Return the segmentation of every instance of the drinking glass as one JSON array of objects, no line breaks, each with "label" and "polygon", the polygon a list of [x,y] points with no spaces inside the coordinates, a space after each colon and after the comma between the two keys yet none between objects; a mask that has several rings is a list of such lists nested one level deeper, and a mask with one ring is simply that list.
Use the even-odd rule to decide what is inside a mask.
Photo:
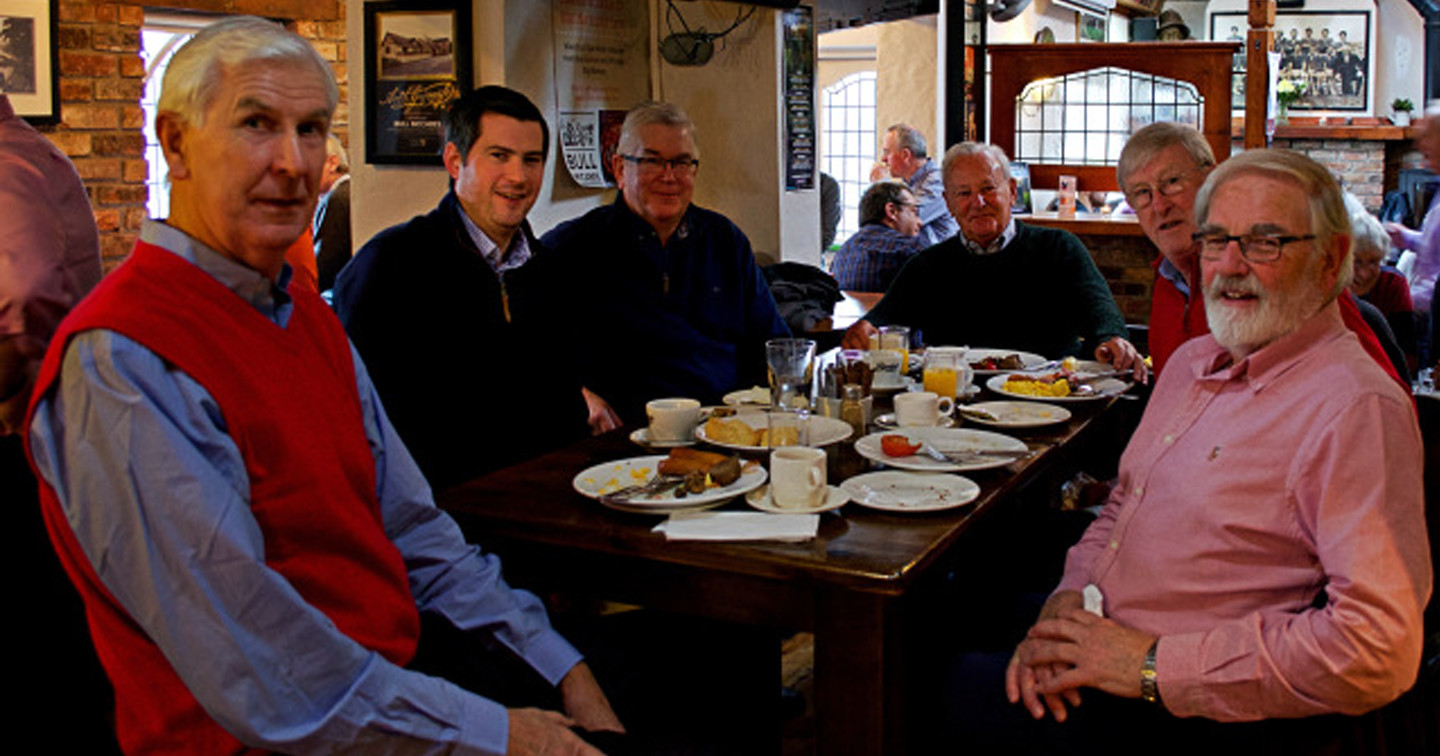
[{"label": "drinking glass", "polygon": [[879,344],[879,349],[897,352],[900,356],[900,373],[904,375],[909,373],[909,363],[910,329],[905,326],[885,326],[880,329]]},{"label": "drinking glass", "polygon": [[769,372],[772,408],[794,409],[798,407],[808,408],[813,375],[816,344],[812,339],[775,339],[766,342],[766,353]]}]

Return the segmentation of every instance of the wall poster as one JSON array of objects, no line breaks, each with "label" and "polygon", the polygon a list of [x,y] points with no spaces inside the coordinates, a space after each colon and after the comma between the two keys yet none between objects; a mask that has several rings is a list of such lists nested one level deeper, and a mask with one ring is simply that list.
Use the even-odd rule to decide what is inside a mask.
[{"label": "wall poster", "polygon": [[471,8],[469,0],[395,0],[365,4],[366,157],[369,163],[442,165],[443,140],[442,115],[451,102],[472,89]]},{"label": "wall poster", "polygon": [[611,159],[617,149],[620,127],[629,108],[650,98],[649,16],[646,4],[620,0],[553,0],[554,58],[558,120],[559,152],[571,178],[582,187],[601,188],[615,185]]},{"label": "wall poster", "polygon": [[782,18],[784,59],[782,88],[785,106],[785,165],[787,190],[814,189],[816,178],[815,76],[816,60],[813,8],[806,6],[800,6],[783,12]]}]

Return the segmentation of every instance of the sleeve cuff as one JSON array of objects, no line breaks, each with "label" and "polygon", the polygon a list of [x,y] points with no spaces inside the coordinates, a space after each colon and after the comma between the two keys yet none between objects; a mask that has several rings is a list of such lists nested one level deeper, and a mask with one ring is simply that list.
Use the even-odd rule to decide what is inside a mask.
[{"label": "sleeve cuff", "polygon": [[1202,632],[1162,636],[1157,648],[1156,657],[1157,684],[1161,700],[1168,711],[1177,716],[1184,717],[1201,714],[1201,700],[1199,660],[1201,656],[1200,646],[1205,636]]},{"label": "sleeve cuff", "polygon": [[524,649],[524,657],[531,666],[553,686],[557,686],[569,671],[584,658],[569,642],[552,629],[547,629]]}]

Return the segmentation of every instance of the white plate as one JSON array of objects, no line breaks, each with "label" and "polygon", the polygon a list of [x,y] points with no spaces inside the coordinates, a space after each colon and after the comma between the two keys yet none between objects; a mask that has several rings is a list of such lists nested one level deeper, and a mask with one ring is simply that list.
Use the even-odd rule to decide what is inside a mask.
[{"label": "white plate", "polygon": [[[808,418],[808,446],[817,447],[828,445],[846,439],[853,433],[849,424],[838,419],[812,414]],[[732,420],[739,419],[755,430],[764,429],[767,425],[767,413],[746,410],[724,420]],[[695,430],[695,437],[699,440],[717,446],[742,451],[758,451],[766,449],[760,446],[723,443],[711,440],[705,435],[705,426],[702,422]]]},{"label": "white plate", "polygon": [[[876,417],[874,422],[876,426],[887,429],[893,429],[897,428],[894,413],[887,413]],[[948,416],[940,417],[940,422],[938,426],[946,428],[953,427],[955,423],[953,417]]]},{"label": "white plate", "polygon": [[779,514],[808,514],[821,513],[836,509],[842,506],[850,500],[849,496],[842,488],[832,485],[828,487],[827,495],[825,500],[820,506],[805,508],[782,508],[775,505],[770,495],[770,488],[767,484],[752,491],[746,495],[746,502],[754,508],[762,511]]},{"label": "white plate", "polygon": [[[741,477],[729,485],[677,498],[671,490],[655,498],[635,499],[622,504],[605,504],[622,511],[663,514],[679,511],[693,511],[718,505],[761,486],[768,478],[766,471],[758,464],[743,465]],[[599,464],[585,470],[574,477],[572,485],[579,494],[599,500],[603,495],[628,486],[643,484],[658,474],[658,466],[666,455],[649,455]]]},{"label": "white plate", "polygon": [[[1002,358],[1008,355],[1016,355],[1021,361],[1023,366],[1021,370],[1032,368],[1047,362],[1046,358],[1037,354],[1013,350],[981,348],[973,348],[966,351],[964,357],[965,361],[973,367],[975,363],[983,359],[993,357]],[[987,376],[1005,373],[1014,372],[1014,370],[988,370],[974,369],[974,375],[979,376]]]},{"label": "white plate", "polygon": [[940,451],[993,450],[1007,450],[1024,451],[1029,448],[1020,440],[1003,434],[983,430],[931,428],[905,428],[891,431],[872,433],[855,442],[855,450],[866,458],[900,469],[930,472],[950,472],[968,470],[980,470],[1006,466],[1016,460],[1004,457],[987,458],[965,463],[943,462],[920,453],[903,457],[893,457],[883,454],[881,438],[886,435],[897,434],[906,436],[912,443],[922,440]]},{"label": "white plate", "polygon": [[730,392],[722,397],[724,404],[731,406],[739,406],[752,405],[768,407],[771,403],[770,392],[768,388],[759,386]]},{"label": "white plate", "polygon": [[650,440],[648,427],[635,430],[631,433],[629,437],[632,442],[645,447],[662,448],[666,448],[690,446],[694,445],[695,441],[694,438],[677,441],[658,442]]},{"label": "white plate", "polygon": [[901,376],[901,381],[894,383],[872,383],[871,388],[872,392],[895,392],[905,390],[910,390],[918,385],[916,380],[907,376]]},{"label": "white plate", "polygon": [[[986,382],[986,387],[1000,395],[1029,401],[1052,402],[1081,402],[1107,398],[1124,393],[1132,387],[1134,383],[1116,378],[1106,378],[1088,383],[1094,389],[1093,393],[1064,396],[1032,396],[1006,390],[1004,386],[1008,377],[1013,374],[1024,374],[1017,371],[1005,371],[1004,373],[992,376]],[[1088,372],[1076,370],[1076,374],[1082,378]]]},{"label": "white plate", "polygon": [[892,512],[931,512],[955,508],[973,502],[980,494],[980,488],[975,482],[958,475],[886,471],[859,474],[845,481],[840,485],[853,501],[865,507]]},{"label": "white plate", "polygon": [[967,414],[961,414],[965,420],[999,428],[1034,428],[1064,422],[1071,418],[1071,412],[1065,408],[1037,401],[994,401],[967,405],[968,409],[988,411],[995,416],[995,420],[986,419]]}]

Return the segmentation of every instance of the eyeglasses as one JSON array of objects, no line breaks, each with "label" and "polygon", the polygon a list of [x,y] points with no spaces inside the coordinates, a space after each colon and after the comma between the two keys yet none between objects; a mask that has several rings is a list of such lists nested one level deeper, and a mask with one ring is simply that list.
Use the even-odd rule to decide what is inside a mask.
[{"label": "eyeglasses", "polygon": [[1179,194],[1185,187],[1185,181],[1197,171],[1189,170],[1161,180],[1156,188],[1148,185],[1141,185],[1125,193],[1126,200],[1132,208],[1138,211],[1147,208],[1153,203],[1156,192],[1167,197]]},{"label": "eyeglasses", "polygon": [[1191,237],[1201,245],[1201,254],[1204,259],[1215,260],[1221,257],[1232,241],[1239,244],[1242,257],[1249,262],[1258,263],[1272,262],[1280,258],[1282,249],[1287,244],[1315,239],[1317,235],[1229,235],[1212,232],[1198,232]]},{"label": "eyeglasses", "polygon": [[686,177],[694,175],[698,170],[699,160],[687,156],[669,159],[647,156],[622,155],[623,160],[637,165],[639,173],[646,176],[662,175],[667,168],[678,177]]},{"label": "eyeglasses", "polygon": [[892,204],[900,208],[908,208],[917,212],[919,207],[918,203],[902,202],[892,202]]}]

